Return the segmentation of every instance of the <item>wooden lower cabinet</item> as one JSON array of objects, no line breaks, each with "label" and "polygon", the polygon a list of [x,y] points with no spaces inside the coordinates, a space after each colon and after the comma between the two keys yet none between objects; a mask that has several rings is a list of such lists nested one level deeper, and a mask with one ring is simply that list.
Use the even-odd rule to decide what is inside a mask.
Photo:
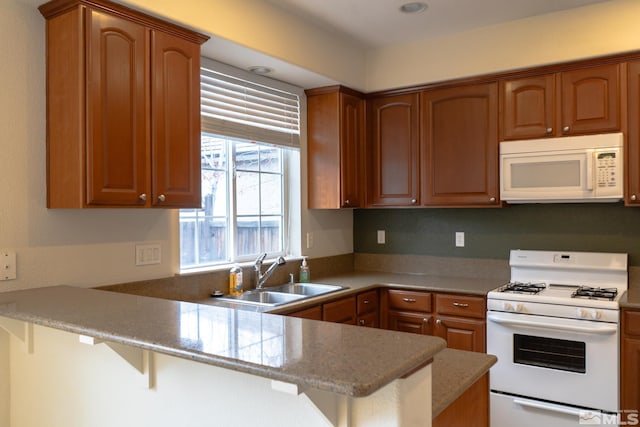
[{"label": "wooden lower cabinet", "polygon": [[489,426],[489,374],[487,373],[479,379],[466,391],[438,415],[432,422],[432,427],[466,427],[470,426],[479,427],[485,427]]},{"label": "wooden lower cabinet", "polygon": [[621,341],[621,351],[620,355],[621,361],[621,395],[620,406],[624,418],[625,410],[637,411],[640,410],[640,311],[627,310],[623,309],[621,313],[622,314],[621,327],[622,332]]},{"label": "wooden lower cabinet", "polygon": [[388,312],[387,317],[387,329],[404,332],[416,333],[426,335],[433,335],[432,315],[430,313],[410,312],[402,312],[393,310]]},{"label": "wooden lower cabinet", "polygon": [[486,303],[484,297],[450,294],[437,294],[435,298],[436,308],[435,335],[441,337],[447,341],[447,347],[455,349],[480,352],[486,352]]},{"label": "wooden lower cabinet", "polygon": [[288,316],[307,319],[316,320],[322,320],[322,307],[319,305],[289,313],[287,314]]},{"label": "wooden lower cabinet", "polygon": [[342,323],[356,325],[356,298],[352,296],[328,303],[322,305],[322,319],[331,322]]}]

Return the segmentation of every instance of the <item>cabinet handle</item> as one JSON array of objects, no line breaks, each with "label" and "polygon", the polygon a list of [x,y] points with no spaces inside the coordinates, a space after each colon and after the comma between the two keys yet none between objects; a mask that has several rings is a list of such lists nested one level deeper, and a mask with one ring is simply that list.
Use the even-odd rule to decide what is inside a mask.
[{"label": "cabinet handle", "polygon": [[407,297],[403,298],[403,301],[409,303],[415,303],[416,301],[416,299],[412,298],[405,298]]},{"label": "cabinet handle", "polygon": [[413,198],[415,199],[411,199],[411,203],[413,204],[416,204],[417,203],[417,199]]},{"label": "cabinet handle", "polygon": [[365,320],[361,319],[360,321],[359,319],[359,323],[362,327],[363,326],[365,325]]},{"label": "cabinet handle", "polygon": [[553,130],[553,128],[549,127],[547,128],[546,129],[546,134],[552,134]]},{"label": "cabinet handle", "polygon": [[423,318],[423,321],[425,324],[429,324],[430,322],[430,318]]},{"label": "cabinet handle", "polygon": [[569,126],[565,126],[564,128],[563,126],[563,132],[567,133],[568,132],[570,131],[570,127]]},{"label": "cabinet handle", "polygon": [[139,195],[139,199],[143,201],[146,201],[147,199],[147,194],[145,193],[143,193]]},{"label": "cabinet handle", "polygon": [[468,305],[470,304],[466,303],[453,302],[453,305],[456,307],[466,308],[470,306]]},{"label": "cabinet handle", "polygon": [[158,196],[158,200],[161,202],[164,202],[166,200],[166,196],[163,194],[162,194]]},{"label": "cabinet handle", "polygon": [[439,326],[443,323],[442,322],[441,319],[437,319],[436,321],[436,325]]},{"label": "cabinet handle", "polygon": [[630,198],[632,201],[636,201],[637,197],[634,193],[633,196],[632,194]]},{"label": "cabinet handle", "polygon": [[371,301],[367,299],[363,301],[363,304],[369,304],[370,302]]},{"label": "cabinet handle", "polygon": [[490,203],[494,203],[496,202],[496,198],[495,197],[491,197],[489,200]]}]

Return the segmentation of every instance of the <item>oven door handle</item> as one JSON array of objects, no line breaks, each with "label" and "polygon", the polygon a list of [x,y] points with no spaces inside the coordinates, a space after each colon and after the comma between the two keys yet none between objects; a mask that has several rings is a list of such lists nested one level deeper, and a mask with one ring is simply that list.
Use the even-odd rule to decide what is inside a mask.
[{"label": "oven door handle", "polygon": [[506,325],[530,327],[537,328],[576,332],[592,334],[605,335],[615,334],[618,330],[617,324],[602,324],[594,323],[587,327],[583,327],[575,325],[566,325],[545,321],[538,318],[525,320],[519,319],[514,319],[507,316],[503,316],[497,313],[487,313],[487,320],[500,324]]},{"label": "oven door handle", "polygon": [[512,403],[519,405],[532,408],[545,410],[546,411],[560,413],[574,416],[579,417],[583,411],[579,410],[576,408],[568,407],[563,405],[553,404],[545,402],[526,399],[520,398],[514,398]]}]

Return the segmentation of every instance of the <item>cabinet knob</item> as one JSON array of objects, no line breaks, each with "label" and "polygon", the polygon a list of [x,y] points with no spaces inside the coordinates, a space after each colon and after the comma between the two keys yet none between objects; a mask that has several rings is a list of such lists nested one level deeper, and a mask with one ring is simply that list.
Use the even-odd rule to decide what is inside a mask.
[{"label": "cabinet knob", "polygon": [[630,198],[632,201],[636,201],[637,200],[637,196],[634,194],[633,195],[632,194]]},{"label": "cabinet knob", "polygon": [[363,326],[365,325],[365,320],[361,319],[360,321],[359,319],[359,323],[362,327]]},{"label": "cabinet knob", "polygon": [[569,126],[565,126],[564,128],[563,126],[563,132],[567,133],[568,132],[570,131],[570,127]]},{"label": "cabinet knob", "polygon": [[496,202],[496,198],[495,197],[491,197],[489,200],[490,203],[494,203]]},{"label": "cabinet knob", "polygon": [[546,129],[546,134],[552,134],[553,130],[553,128],[549,127],[547,128]]},{"label": "cabinet knob", "polygon": [[347,199],[344,201],[344,205],[348,205],[346,206],[350,205],[350,201],[351,200]]},{"label": "cabinet knob", "polygon": [[440,326],[442,323],[441,319],[437,319],[436,321],[436,325]]},{"label": "cabinet knob", "polygon": [[163,202],[166,200],[166,196],[163,194],[162,194],[158,196],[158,201]]},{"label": "cabinet knob", "polygon": [[147,199],[147,194],[145,193],[143,193],[139,195],[139,199],[143,201],[146,201]]},{"label": "cabinet knob", "polygon": [[417,199],[413,198],[415,199],[411,199],[411,203],[413,204],[416,204],[417,203]]},{"label": "cabinet knob", "polygon": [[430,322],[430,318],[423,318],[423,321],[425,324],[429,324]]}]

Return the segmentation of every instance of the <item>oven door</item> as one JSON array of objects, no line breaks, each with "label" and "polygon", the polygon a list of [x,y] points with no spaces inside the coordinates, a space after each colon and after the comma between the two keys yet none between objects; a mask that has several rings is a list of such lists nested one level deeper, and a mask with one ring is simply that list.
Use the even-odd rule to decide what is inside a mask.
[{"label": "oven door", "polygon": [[615,323],[609,323],[489,311],[487,315],[487,353],[496,355],[498,360],[490,375],[490,388],[494,391],[564,404],[613,412],[617,412],[619,404],[618,344],[620,327]]}]

